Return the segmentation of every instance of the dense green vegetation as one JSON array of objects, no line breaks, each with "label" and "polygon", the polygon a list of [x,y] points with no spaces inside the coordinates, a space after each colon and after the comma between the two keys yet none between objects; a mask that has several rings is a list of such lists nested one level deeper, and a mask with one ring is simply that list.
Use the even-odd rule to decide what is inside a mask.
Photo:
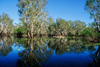
[{"label": "dense green vegetation", "polygon": [[[79,20],[73,21],[67,21],[61,18],[57,18],[55,23],[53,19],[53,18],[48,16],[48,14],[45,8],[46,4],[47,4],[47,0],[18,0],[18,4],[17,5],[19,9],[18,10],[20,18],[19,18],[21,22],[21,23],[14,25],[13,26],[13,21],[8,15],[4,13],[1,15],[0,16],[0,34],[7,34],[5,35],[9,34],[9,35],[14,33],[15,35],[20,36],[26,36],[30,38],[33,38],[35,36],[45,36],[43,35],[52,36],[57,36],[74,37],[83,37],[89,40],[90,41],[97,41],[95,42],[99,41],[100,34],[99,29],[99,24],[100,26],[99,20],[99,16],[100,10],[99,12],[100,1],[98,0],[87,0],[85,6],[86,12],[87,10],[90,14],[92,18],[93,17],[95,21],[96,22],[91,22],[91,23],[87,25],[88,24],[84,24],[87,22],[83,22]],[[98,5],[95,5],[96,4]],[[97,9],[94,9],[95,8]]]},{"label": "dense green vegetation", "polygon": [[[61,63],[62,62],[63,62],[60,57],[60,56],[65,57],[62,55],[66,54],[65,56],[69,58],[67,55],[70,54],[69,56],[71,56],[72,60],[73,60],[77,59],[76,61],[78,61],[78,59],[76,57],[76,54],[79,55],[79,59],[82,57],[83,62],[85,58],[84,57],[86,57],[86,61],[87,61],[88,56],[91,56],[92,59],[93,57],[92,61],[94,64],[94,66],[99,67],[100,65],[100,24],[100,0],[86,0],[85,9],[86,11],[90,13],[90,17],[93,18],[94,18],[94,22],[92,22],[88,24],[85,22],[79,20],[73,21],[72,20],[68,21],[62,18],[57,18],[55,22],[54,19],[48,15],[48,13],[45,8],[45,7],[47,4],[48,3],[47,0],[18,0],[17,7],[18,7],[19,17],[20,23],[16,24],[13,23],[13,19],[12,19],[5,13],[4,12],[1,16],[0,14],[0,56],[8,58],[11,57],[15,59],[13,61],[14,63],[16,58],[16,63],[17,67],[33,67],[35,66],[39,67],[43,66],[39,63],[44,63],[47,61],[53,62],[53,64],[57,63],[55,61],[51,61],[51,59],[50,59],[53,55],[54,53],[55,57],[52,58],[55,60],[57,60],[54,58],[58,55],[57,59],[58,57]],[[68,64],[70,63],[72,64],[73,62],[76,66],[77,64],[73,61],[72,63],[70,59],[67,59],[69,63]],[[1,61],[6,61],[5,58]],[[91,64],[92,63],[89,63],[91,66],[89,66],[89,67],[93,66]],[[62,64],[60,63],[56,65]],[[63,63],[64,64],[66,64],[66,63],[67,62]],[[8,55],[11,54],[12,56]],[[73,55],[73,56],[71,55],[72,53]],[[48,65],[47,62],[46,65]],[[83,64],[85,63],[80,63]],[[11,53],[12,51],[12,55]],[[48,59],[49,57],[49,61]],[[10,62],[12,62],[11,60]],[[24,37],[25,36],[27,37]]]},{"label": "dense green vegetation", "polygon": [[[55,21],[57,22],[54,22],[52,18],[49,18],[49,21],[47,21],[48,25],[49,26],[45,27],[46,33],[44,33],[45,35],[52,36],[58,36],[73,37],[83,37],[90,41],[97,41],[98,40],[99,41],[100,34],[97,30],[95,22],[93,22],[87,26],[85,23],[86,22],[76,21],[67,21],[63,19],[59,18]],[[26,31],[28,30],[26,29],[25,29],[23,25],[20,25],[19,27],[15,29],[15,34],[18,34],[27,35]],[[34,31],[34,35],[38,35],[36,34],[41,35],[41,33],[37,34],[39,33],[35,32]],[[35,29],[38,30],[40,29]]]}]

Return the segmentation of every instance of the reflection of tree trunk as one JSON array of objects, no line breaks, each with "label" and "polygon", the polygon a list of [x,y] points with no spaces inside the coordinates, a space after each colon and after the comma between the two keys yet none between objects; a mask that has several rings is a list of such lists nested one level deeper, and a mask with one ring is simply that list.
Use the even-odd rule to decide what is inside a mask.
[{"label": "reflection of tree trunk", "polygon": [[[29,47],[30,40],[28,38],[27,43],[27,47],[28,49],[27,50],[26,48],[25,54],[27,59],[28,59],[28,55],[29,48],[28,47]],[[25,62],[27,61],[26,59]]]},{"label": "reflection of tree trunk", "polygon": [[99,56],[100,58],[100,45],[99,47],[95,54],[94,61],[96,67],[99,67],[100,65],[99,61],[100,62]]},{"label": "reflection of tree trunk", "polygon": [[100,50],[100,45],[99,47],[96,53],[95,52],[96,56],[95,58],[96,58],[99,56]]},{"label": "reflection of tree trunk", "polygon": [[30,43],[31,41],[30,46],[31,48],[30,53],[32,56],[33,46],[33,39],[31,39]]},{"label": "reflection of tree trunk", "polygon": [[7,41],[7,37],[4,37],[2,38],[5,43]]},{"label": "reflection of tree trunk", "polygon": [[30,40],[28,38],[27,47],[29,47]]},{"label": "reflection of tree trunk", "polygon": [[11,40],[13,41],[14,40],[14,36],[10,36]]},{"label": "reflection of tree trunk", "polygon": [[5,37],[3,39],[2,37],[4,44],[5,42],[5,46],[7,46],[7,39],[9,38]]}]

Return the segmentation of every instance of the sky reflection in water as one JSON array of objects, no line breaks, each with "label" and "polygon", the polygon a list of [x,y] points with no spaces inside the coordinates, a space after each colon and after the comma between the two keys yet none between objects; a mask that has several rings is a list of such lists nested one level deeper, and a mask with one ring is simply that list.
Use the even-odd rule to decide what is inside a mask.
[{"label": "sky reflection in water", "polygon": [[94,67],[99,66],[99,62],[100,58],[99,60],[100,55],[97,53],[100,52],[99,47],[99,46],[92,43],[85,42],[84,40],[80,39],[64,39],[48,38],[38,38],[30,39],[30,40],[26,38],[17,38],[11,37],[13,38],[0,38],[0,67],[9,67],[7,66],[12,67],[12,66],[15,67],[25,67],[23,66],[29,67],[27,66],[31,67],[35,66],[36,67],[42,66],[43,67]]}]

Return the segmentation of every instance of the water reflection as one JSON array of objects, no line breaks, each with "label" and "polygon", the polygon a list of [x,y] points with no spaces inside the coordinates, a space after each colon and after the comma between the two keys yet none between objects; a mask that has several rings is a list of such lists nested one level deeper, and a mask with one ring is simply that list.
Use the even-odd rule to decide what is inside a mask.
[{"label": "water reflection", "polygon": [[13,37],[12,37],[8,39],[6,38],[8,37],[2,37],[4,38],[0,38],[0,54],[1,56],[5,56],[10,52],[12,51],[12,47],[11,47],[13,43]]},{"label": "water reflection", "polygon": [[96,67],[100,67],[100,45],[99,47],[96,52],[95,52],[93,57],[94,63]]},{"label": "water reflection", "polygon": [[[84,43],[84,41],[77,39],[51,39],[48,44],[49,48],[51,48],[56,51],[56,54],[60,54],[61,52],[61,54],[65,52],[72,53],[70,52],[80,53],[86,51],[86,50],[91,51],[95,51],[95,47],[92,45],[91,47],[91,43],[89,44],[90,43],[85,44],[87,43]],[[86,45],[88,44],[89,46]]]},{"label": "water reflection", "polygon": [[18,54],[21,58],[22,59],[18,59],[17,64],[18,67],[23,67],[21,66],[29,67],[27,66],[35,67],[33,66],[39,67],[40,65],[41,67],[40,62],[45,62],[47,58],[50,58],[48,57],[52,54],[52,50],[47,48],[46,44],[45,46],[46,42],[45,44],[46,41],[42,39],[36,39],[38,40],[34,39],[29,39],[31,40],[25,40],[27,41],[27,45],[25,46],[23,45],[24,48],[27,48],[21,52],[18,53]]},{"label": "water reflection", "polygon": [[[88,42],[83,39],[78,38],[76,39],[68,38],[70,39],[64,38],[59,39],[55,38],[36,38],[32,39],[11,37],[2,37],[4,38],[0,38],[0,57],[1,55],[0,59],[4,61],[0,62],[0,66],[6,66],[4,65],[8,66],[11,65],[9,66],[24,67],[32,67],[37,66],[35,67],[39,67],[43,66],[41,67],[58,66],[69,67],[73,65],[74,67],[78,66],[85,67],[83,66],[87,67],[92,66],[92,67],[96,67],[100,66],[100,56],[99,51],[100,53],[100,48],[97,43],[96,45],[93,43]],[[2,63],[6,61],[7,60],[3,60],[6,58],[4,57],[11,58],[12,57],[12,53],[15,57],[16,55],[16,59],[14,56],[13,59],[10,59],[11,63],[13,62],[11,61],[14,61],[13,64],[10,65],[10,63],[8,64],[9,63],[4,64],[6,63]],[[79,63],[81,64],[76,64]],[[3,56],[4,58],[2,58]]]}]

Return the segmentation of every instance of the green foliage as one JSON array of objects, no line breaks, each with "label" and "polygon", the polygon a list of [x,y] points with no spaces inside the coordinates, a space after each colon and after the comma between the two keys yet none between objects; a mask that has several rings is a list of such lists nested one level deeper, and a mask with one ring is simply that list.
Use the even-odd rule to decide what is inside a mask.
[{"label": "green foliage", "polygon": [[100,31],[100,24],[99,26],[100,22],[100,0],[86,0],[85,9],[86,11],[90,13],[91,17],[95,19],[94,20],[96,23],[98,30],[99,33]]},{"label": "green foliage", "polygon": [[85,28],[81,33],[81,36],[85,37],[87,40],[92,41],[99,41],[100,34],[97,30],[97,29],[89,27]]},{"label": "green foliage", "polygon": [[6,14],[4,12],[1,16],[0,14],[0,34],[12,34],[14,30],[13,20]]},{"label": "green foliage", "polygon": [[92,35],[93,33],[91,31],[90,32],[88,28],[85,28],[81,33],[82,36],[86,37]]},{"label": "green foliage", "polygon": [[70,32],[68,32],[67,36],[70,37],[75,36]]},{"label": "green foliage", "polygon": [[47,13],[45,9],[45,5],[47,4],[47,0],[18,0],[18,5],[17,5],[19,8],[19,13],[21,18],[19,19],[23,22],[21,23],[26,23],[26,26],[25,26],[27,30],[27,34],[30,38],[30,35],[33,39],[33,35],[36,34],[45,34],[46,32],[46,25]]},{"label": "green foliage", "polygon": [[21,35],[20,34],[26,35],[27,34],[26,30],[27,31],[23,26],[19,26],[18,28],[14,29],[14,33],[17,34]]},{"label": "green foliage", "polygon": [[[67,21],[63,19],[59,18],[56,20],[56,23],[52,22],[52,19],[51,22],[48,27],[49,33],[50,34],[60,36],[62,35],[65,36],[79,36],[81,31],[82,31],[86,28],[86,24],[85,23],[80,21],[76,21],[72,22],[73,21]],[[50,33],[50,32],[51,32],[52,33]]]},{"label": "green foliage", "polygon": [[56,25],[53,19],[54,18],[49,17],[47,22],[48,24],[48,31],[47,29],[48,33],[48,34],[53,35],[55,34],[56,29]]},{"label": "green foliage", "polygon": [[56,20],[56,28],[57,32],[61,33],[57,35],[67,35],[67,30],[69,27],[69,25],[67,21],[63,19],[59,18]]}]

